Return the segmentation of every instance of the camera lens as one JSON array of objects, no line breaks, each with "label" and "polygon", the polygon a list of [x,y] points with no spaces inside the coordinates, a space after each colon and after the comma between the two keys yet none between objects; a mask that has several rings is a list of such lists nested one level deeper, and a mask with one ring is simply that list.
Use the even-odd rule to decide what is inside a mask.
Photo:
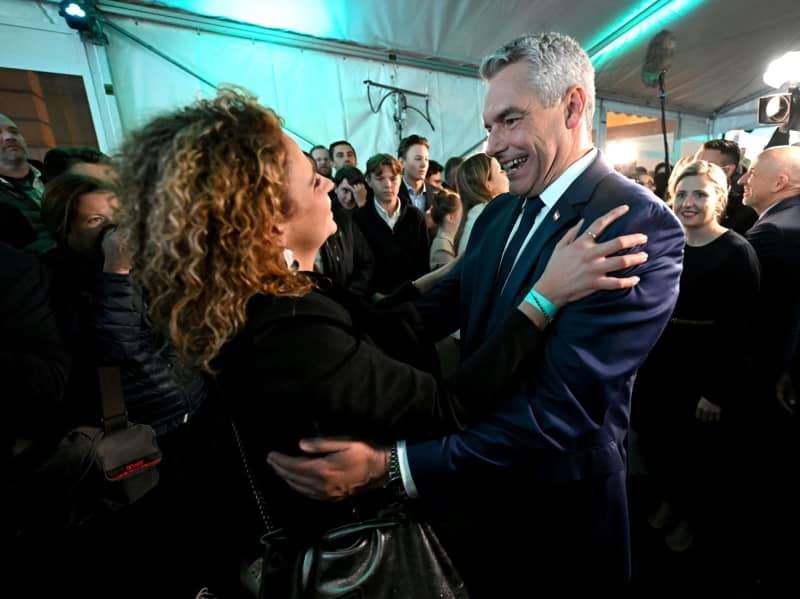
[{"label": "camera lens", "polygon": [[788,99],[784,96],[781,95],[772,97],[767,103],[765,110],[766,116],[776,122],[782,122],[786,117],[790,108]]}]

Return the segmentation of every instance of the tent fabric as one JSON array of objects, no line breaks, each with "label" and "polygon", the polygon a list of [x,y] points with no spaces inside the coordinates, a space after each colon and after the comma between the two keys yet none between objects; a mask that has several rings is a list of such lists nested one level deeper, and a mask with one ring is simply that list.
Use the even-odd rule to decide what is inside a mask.
[{"label": "tent fabric", "polygon": [[[413,110],[407,110],[403,135],[415,133],[430,139],[432,157],[441,160],[463,152],[484,139],[481,115],[483,84],[476,79],[268,44],[129,19],[114,19],[119,25],[213,83],[240,85],[258,96],[261,103],[275,110],[305,151],[315,144],[327,145],[336,139],[350,139],[359,154],[359,164],[363,167],[370,155],[379,152],[396,153],[399,140],[394,121],[394,98],[389,98],[377,114],[371,113],[364,79],[430,94],[430,113],[435,131]],[[134,128],[159,112],[214,94],[214,89],[112,29],[107,28],[109,57],[117,91],[122,120],[126,129]],[[408,95],[408,104],[424,111],[424,100]],[[371,95],[376,108],[384,91],[372,88]]]},{"label": "tent fabric", "polygon": [[392,2],[371,0],[315,0],[292,4],[288,9],[283,0],[240,1],[226,0],[170,0],[154,3],[185,10],[364,45],[434,57],[461,64],[478,65],[482,57],[509,40],[532,31],[557,31],[574,36],[590,53],[603,38],[634,13],[652,5],[665,5],[660,22],[605,61],[597,70],[597,94],[637,104],[657,105],[656,91],[644,87],[639,78],[650,38],[663,28],[669,28],[676,36],[676,47],[671,69],[667,75],[669,109],[707,117],[734,108],[768,90],[761,77],[769,62],[789,49],[800,50],[800,4],[795,0],[773,0],[755,3],[751,0],[678,0],[671,2],[616,0],[453,0]]},{"label": "tent fabric", "polygon": [[[413,110],[407,110],[403,134],[416,133],[430,138],[432,158],[440,160],[480,149],[484,135],[480,110],[486,86],[476,76],[456,75],[435,64],[461,65],[474,75],[481,57],[501,44],[525,32],[555,30],[573,35],[592,54],[614,37],[618,24],[644,6],[667,6],[667,16],[647,32],[596,63],[599,104],[609,110],[652,116],[658,115],[657,91],[641,84],[640,74],[649,38],[664,26],[675,32],[677,47],[667,78],[667,116],[679,123],[673,158],[708,136],[733,128],[753,128],[756,124],[755,97],[768,91],[760,78],[769,61],[790,49],[800,49],[800,11],[795,0],[771,0],[757,6],[741,0],[624,1],[620,0],[444,0],[435,2],[372,0],[258,0],[169,0],[162,2],[99,1],[98,5],[105,17],[212,83],[241,84],[278,112],[303,148],[348,137],[357,148],[361,166],[374,151],[396,152],[398,136],[394,120],[394,97],[387,100],[377,115],[370,111],[364,79],[430,94],[430,115],[435,131]],[[103,97],[104,74],[87,87],[93,114],[104,112],[95,107],[115,98],[124,130],[134,128],[152,115],[213,93],[212,88],[108,26],[104,28],[110,44],[101,49],[110,64],[115,96]],[[49,38],[73,36],[68,55],[84,47],[60,17],[56,1],[0,0],[2,35],[12,41],[0,62],[11,68],[36,68],[30,59],[53,52],[56,45],[39,43],[46,30]],[[224,34],[235,20],[334,40],[353,48],[379,49],[363,59],[364,54],[306,49]],[[182,9],[224,26],[214,30],[175,24],[179,19],[153,17],[154,12],[183,16]],[[392,52],[430,59],[431,68],[418,68],[389,58]],[[101,144],[112,151],[120,136],[114,129]],[[596,118],[600,146],[605,138],[602,110]],[[409,95],[409,105],[424,111],[424,100]],[[93,67],[89,48],[79,62]],[[372,89],[373,104],[378,104],[384,92]],[[24,61],[15,61],[22,46],[27,47]]]}]

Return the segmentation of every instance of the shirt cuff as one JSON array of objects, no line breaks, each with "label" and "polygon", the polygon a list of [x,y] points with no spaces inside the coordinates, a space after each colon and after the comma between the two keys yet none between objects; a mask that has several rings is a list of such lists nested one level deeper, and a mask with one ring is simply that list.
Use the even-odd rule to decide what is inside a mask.
[{"label": "shirt cuff", "polygon": [[404,440],[397,441],[397,454],[403,486],[407,496],[410,498],[417,498],[420,497],[412,477],[407,455],[406,444]]}]

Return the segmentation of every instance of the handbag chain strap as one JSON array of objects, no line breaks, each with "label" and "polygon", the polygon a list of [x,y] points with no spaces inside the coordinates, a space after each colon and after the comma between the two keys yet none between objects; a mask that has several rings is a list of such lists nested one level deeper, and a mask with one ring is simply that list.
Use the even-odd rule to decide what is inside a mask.
[{"label": "handbag chain strap", "polygon": [[257,486],[255,476],[250,466],[245,448],[240,436],[238,428],[232,417],[230,421],[234,436],[237,444],[244,468],[246,474],[262,520],[266,528],[267,534],[277,530],[271,519],[267,510],[265,502]]}]

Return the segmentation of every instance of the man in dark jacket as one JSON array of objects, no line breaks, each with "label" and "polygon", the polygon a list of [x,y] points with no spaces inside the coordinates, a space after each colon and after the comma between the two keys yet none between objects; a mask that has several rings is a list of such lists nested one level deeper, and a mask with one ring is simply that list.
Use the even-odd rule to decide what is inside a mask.
[{"label": "man in dark jacket", "polygon": [[374,200],[367,203],[356,211],[354,218],[375,256],[375,272],[373,278],[373,290],[380,294],[388,294],[404,282],[416,279],[429,271],[429,245],[427,231],[423,214],[412,205],[401,201],[398,194],[401,183],[401,166],[398,160],[387,154],[377,154],[369,159],[366,172],[367,181],[375,194]]},{"label": "man in dark jacket", "polygon": [[0,203],[11,205],[21,211],[34,228],[37,237],[24,248],[37,254],[52,248],[53,243],[40,217],[41,199],[43,188],[40,171],[29,164],[26,140],[15,123],[7,116],[0,114]]},{"label": "man in dark jacket", "polygon": [[797,348],[800,337],[800,147],[780,146],[763,151],[740,181],[744,186],[744,203],[758,212],[758,219],[745,235],[756,251],[761,267],[761,296],[758,305],[749,307],[757,317],[756,362],[753,409],[746,415],[741,437],[748,448],[746,458],[753,460],[749,468],[743,466],[742,471],[763,478],[746,484],[754,490],[755,505],[760,512],[752,526],[762,537],[752,547],[768,548],[757,556],[762,562],[761,580],[767,589],[792,588],[798,585],[796,551],[785,549],[795,547],[800,530],[798,511],[800,498],[795,481],[800,463],[800,422],[796,407],[788,403],[789,397],[784,388],[777,394],[777,387],[796,374]]},{"label": "man in dark jacket", "polygon": [[374,258],[371,250],[359,227],[353,222],[352,213],[341,206],[338,200],[333,200],[332,205],[333,218],[337,225],[337,232],[329,237],[321,248],[319,258],[321,272],[334,281],[334,283],[356,295],[368,297],[371,293],[372,287],[371,283],[374,270]]}]

